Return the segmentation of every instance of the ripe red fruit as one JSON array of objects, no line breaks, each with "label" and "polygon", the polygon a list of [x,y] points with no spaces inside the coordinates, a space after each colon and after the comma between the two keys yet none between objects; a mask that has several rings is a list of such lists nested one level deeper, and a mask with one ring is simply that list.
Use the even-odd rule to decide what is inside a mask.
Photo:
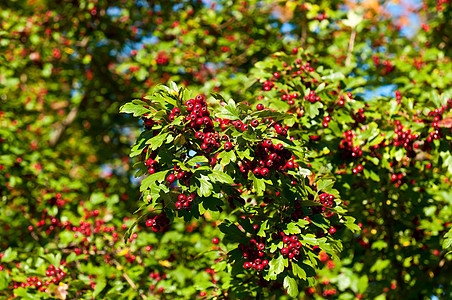
[{"label": "ripe red fruit", "polygon": [[148,252],[152,250],[152,246],[149,245],[145,247],[145,251],[147,251]]},{"label": "ripe red fruit", "polygon": [[264,169],[261,169],[260,174],[264,177],[268,176],[269,172],[270,171],[266,168],[262,168]]},{"label": "ripe red fruit", "polygon": [[178,200],[175,204],[175,208],[178,210],[180,210],[182,207],[182,203],[179,201]]},{"label": "ripe red fruit", "polygon": [[328,126],[328,122],[323,122],[322,124],[324,128],[327,128]]},{"label": "ripe red fruit", "polygon": [[176,178],[174,174],[170,174],[169,176],[168,174],[167,181],[170,185],[171,184],[176,180]]},{"label": "ripe red fruit", "polygon": [[219,239],[215,237],[215,238],[212,239],[212,243],[216,245],[217,244],[219,243]]},{"label": "ripe red fruit", "polygon": [[292,52],[294,55],[298,53],[298,48],[294,48],[293,47]]},{"label": "ripe red fruit", "polygon": [[259,110],[263,110],[264,108],[263,104],[259,103],[258,105],[257,103],[256,109]]},{"label": "ripe red fruit", "polygon": [[224,148],[226,151],[230,151],[232,148],[232,143],[231,142],[227,142],[224,144]]},{"label": "ripe red fruit", "polygon": [[259,121],[257,119],[253,119],[251,122],[251,126],[256,127],[259,125]]},{"label": "ripe red fruit", "polygon": [[336,228],[332,227],[329,229],[329,233],[332,234],[334,234],[336,232]]},{"label": "ripe red fruit", "polygon": [[280,76],[281,75],[277,72],[274,72],[276,73],[273,73],[273,75],[277,80]]},{"label": "ripe red fruit", "polygon": [[289,253],[289,248],[285,247],[284,246],[281,250],[281,254],[285,256],[286,255]]}]

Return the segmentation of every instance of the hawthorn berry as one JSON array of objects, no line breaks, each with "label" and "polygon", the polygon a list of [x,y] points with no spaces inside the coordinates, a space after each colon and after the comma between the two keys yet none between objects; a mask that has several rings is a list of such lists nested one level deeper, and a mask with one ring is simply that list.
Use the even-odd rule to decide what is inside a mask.
[{"label": "hawthorn berry", "polygon": [[225,152],[226,151],[230,151],[232,148],[232,143],[230,142],[226,142],[224,145]]},{"label": "hawthorn berry", "polygon": [[170,174],[169,176],[168,174],[167,181],[170,185],[171,184],[176,180],[176,178],[174,174]]}]

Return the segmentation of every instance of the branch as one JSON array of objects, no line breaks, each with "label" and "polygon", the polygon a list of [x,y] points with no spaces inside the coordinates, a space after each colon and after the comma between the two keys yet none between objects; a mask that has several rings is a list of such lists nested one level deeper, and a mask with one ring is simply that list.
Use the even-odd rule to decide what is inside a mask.
[{"label": "branch", "polygon": [[357,33],[355,28],[353,28],[351,34],[349,42],[348,52],[347,55],[345,65],[347,67],[350,65],[351,57],[353,51],[354,45],[355,40],[356,36]]},{"label": "branch", "polygon": [[62,135],[68,126],[72,124],[76,118],[80,108],[85,101],[86,101],[87,97],[85,96],[82,100],[79,105],[71,109],[71,110],[64,120],[57,127],[55,135],[50,139],[49,144],[52,147],[56,146],[56,145],[59,141]]}]

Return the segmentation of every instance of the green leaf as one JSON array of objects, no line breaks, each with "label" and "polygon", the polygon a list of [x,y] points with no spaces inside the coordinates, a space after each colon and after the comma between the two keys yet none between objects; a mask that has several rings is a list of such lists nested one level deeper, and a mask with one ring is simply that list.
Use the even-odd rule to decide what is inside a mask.
[{"label": "green leaf", "polygon": [[0,272],[0,290],[6,290],[8,288],[10,281],[11,280],[9,275],[8,272]]},{"label": "green leaf", "polygon": [[228,165],[232,160],[233,163],[236,159],[236,155],[235,155],[234,151],[230,150],[232,151],[224,151],[219,154],[217,158],[221,160],[220,163],[223,167],[224,166]]},{"label": "green leaf", "polygon": [[253,172],[249,172],[248,175],[248,179],[253,181],[253,185],[255,190],[256,190],[257,195],[263,195],[263,193],[265,190],[265,181],[262,179],[260,179],[256,178]]},{"label": "green leaf", "polygon": [[344,74],[339,72],[335,72],[337,73],[332,73],[328,75],[322,77],[322,80],[330,80],[335,81],[340,80],[344,80],[345,78]]},{"label": "green leaf", "polygon": [[187,160],[187,164],[194,167],[195,166],[198,164],[203,163],[207,163],[208,161],[208,159],[204,156],[200,155],[196,155],[198,156],[195,156],[188,161]]},{"label": "green leaf", "polygon": [[442,245],[443,249],[447,249],[451,247],[452,245],[452,229],[450,229],[444,236],[444,241],[443,239]]},{"label": "green leaf", "polygon": [[320,102],[311,103],[306,101],[304,103],[304,107],[307,114],[310,118],[315,118],[319,113],[319,109],[323,107],[323,104]]},{"label": "green leaf", "polygon": [[106,286],[106,282],[105,278],[99,278],[96,282],[95,288],[93,292],[93,298],[96,298],[102,291]]},{"label": "green leaf", "polygon": [[301,229],[295,224],[297,223],[290,223],[287,225],[287,229],[283,231],[288,235],[301,233]]},{"label": "green leaf", "polygon": [[233,99],[228,100],[228,104],[221,108],[219,113],[216,114],[217,117],[224,118],[232,120],[238,120],[239,118],[239,114],[237,110],[236,104]]},{"label": "green leaf", "polygon": [[147,141],[146,140],[146,144],[150,144],[150,146],[151,150],[155,150],[161,146],[166,139],[168,137],[169,133],[162,133],[164,134],[160,134],[152,138]]},{"label": "green leaf", "polygon": [[123,113],[133,113],[134,118],[135,117],[140,116],[146,113],[149,113],[150,111],[149,109],[144,107],[141,105],[137,105],[129,102],[122,106],[121,105],[120,112]]},{"label": "green leaf", "polygon": [[156,182],[160,182],[164,181],[169,170],[164,170],[166,171],[162,171],[152,174],[151,174],[141,182],[140,190],[141,192],[147,189],[151,184]]},{"label": "green leaf", "polygon": [[209,180],[209,177],[201,174],[199,178],[197,178],[197,179],[199,183],[198,189],[199,187],[199,195],[205,197],[207,197],[211,195],[213,188],[212,184]]},{"label": "green leaf", "polygon": [[324,90],[326,85],[326,84],[327,83],[323,82],[316,88],[315,92],[318,93]]},{"label": "green leaf", "polygon": [[2,254],[4,254],[2,258],[1,259],[2,262],[10,262],[16,259],[17,257],[17,252],[10,247]]},{"label": "green leaf", "polygon": [[233,178],[227,174],[221,171],[215,171],[215,170],[210,174],[208,176],[212,181],[216,181],[231,184],[235,183],[234,182]]},{"label": "green leaf", "polygon": [[212,92],[211,93],[211,94],[216,100],[226,102],[226,101],[222,95],[218,93]]},{"label": "green leaf", "polygon": [[384,269],[388,267],[390,265],[391,261],[388,259],[384,260],[380,259],[378,259],[373,265],[370,270],[370,272],[379,272]]},{"label": "green leaf", "polygon": [[317,183],[317,190],[320,191],[328,192],[333,186],[334,184],[333,180],[319,180]]},{"label": "green leaf", "polygon": [[298,296],[299,292],[298,290],[298,286],[296,281],[294,278],[287,276],[286,276],[283,282],[283,285],[284,287],[287,291],[288,295],[294,298]]},{"label": "green leaf", "polygon": [[26,289],[21,287],[17,289],[14,289],[14,293],[15,295],[20,297],[20,299],[30,300],[39,299],[41,298],[39,296],[28,293]]},{"label": "green leaf", "polygon": [[270,261],[269,266],[269,277],[275,279],[277,275],[283,272],[284,270],[285,265],[284,258],[282,255],[279,255],[278,258],[274,258]]},{"label": "green leaf", "polygon": [[368,286],[368,277],[369,276],[365,275],[361,277],[360,277],[357,284],[357,288],[359,293],[364,293],[366,290]]},{"label": "green leaf", "polygon": [[292,263],[292,270],[294,275],[301,279],[306,279],[306,273],[304,269],[300,267],[297,263],[293,262]]},{"label": "green leaf", "polygon": [[396,151],[395,154],[395,158],[397,161],[401,161],[402,157],[403,159],[404,154],[403,149],[400,149]]},{"label": "green leaf", "polygon": [[444,161],[443,165],[446,167],[447,167],[449,173],[452,174],[452,155],[450,155],[450,152],[447,156],[447,157]]},{"label": "green leaf", "polygon": [[266,231],[268,228],[268,220],[265,220],[261,225],[259,229],[259,232],[256,234],[261,237],[265,237],[266,235]]},{"label": "green leaf", "polygon": [[356,232],[360,231],[361,229],[355,222],[356,219],[350,216],[346,216],[345,219],[346,220],[345,225],[348,229],[355,233]]}]

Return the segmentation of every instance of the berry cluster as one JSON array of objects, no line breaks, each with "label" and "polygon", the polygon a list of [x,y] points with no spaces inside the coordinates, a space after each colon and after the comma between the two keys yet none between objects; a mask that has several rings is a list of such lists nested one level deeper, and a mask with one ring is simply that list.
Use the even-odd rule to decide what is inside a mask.
[{"label": "berry cluster", "polygon": [[[156,283],[158,283],[163,280],[167,278],[167,276],[165,273],[153,272],[155,273],[150,273],[149,276],[151,279],[155,280]],[[164,292],[164,287],[160,287],[157,289],[155,284],[151,284],[150,287],[150,289],[155,291],[156,293],[160,293]]]},{"label": "berry cluster", "polygon": [[310,91],[309,94],[304,97],[305,100],[310,102],[312,103],[316,102],[321,101],[321,98],[318,96],[317,96],[315,91]]},{"label": "berry cluster", "polygon": [[364,109],[362,108],[357,111],[357,112],[352,114],[351,116],[354,120],[355,121],[354,125],[355,127],[362,123],[364,123],[366,119],[366,117],[364,113]]},{"label": "berry cluster", "polygon": [[243,257],[247,260],[244,264],[244,268],[247,269],[253,268],[261,272],[264,268],[268,268],[268,260],[264,259],[266,254],[265,249],[264,239],[259,237],[257,242],[256,239],[251,239],[248,245],[239,244],[238,249],[243,252]]},{"label": "berry cluster", "polygon": [[[338,103],[338,105],[343,106],[345,105],[346,97],[344,95],[340,95]],[[352,99],[352,95],[349,91],[347,94],[347,96],[351,99]]]},{"label": "berry cluster", "polygon": [[[187,127],[199,130],[204,127],[205,129],[205,133],[212,131],[213,127],[213,123],[210,117],[210,113],[207,107],[206,99],[204,95],[198,95],[193,99],[187,100],[185,103],[186,109],[189,114],[185,117],[185,121],[189,122]],[[173,117],[177,112],[178,114],[178,109],[176,107],[172,112]]]},{"label": "berry cluster", "polygon": [[419,134],[412,134],[410,129],[404,131],[404,127],[399,120],[395,121],[396,128],[394,129],[395,135],[392,142],[395,147],[398,147],[403,146],[407,151],[407,156],[413,158],[416,154],[413,149],[414,148],[418,147],[416,143],[416,147],[414,144],[415,140],[419,138]]},{"label": "berry cluster", "polygon": [[179,165],[175,165],[174,168],[175,173],[176,171],[176,176],[172,175],[174,174],[169,174],[167,178],[168,183],[171,184],[177,179],[181,185],[188,186],[189,186],[190,182],[190,179],[192,176],[194,174],[189,171],[182,171],[181,167]]},{"label": "berry cluster", "polygon": [[190,210],[191,206],[191,204],[193,201],[196,195],[197,194],[193,194],[187,195],[181,194],[178,196],[178,200],[175,204],[175,208],[178,210],[181,210],[182,208],[186,210]]},{"label": "berry cluster", "polygon": [[286,92],[283,90],[280,91],[284,93],[281,96],[281,100],[283,101],[287,101],[289,105],[293,105],[295,104],[295,100],[299,98],[299,94],[296,92],[295,92],[291,94],[290,93],[288,89]]},{"label": "berry cluster", "polygon": [[325,115],[324,120],[322,124],[323,127],[326,128],[329,126],[329,122],[331,121],[331,117],[330,116],[326,116]]},{"label": "berry cluster", "polygon": [[156,154],[155,153],[151,153],[151,157],[146,160],[145,164],[148,168],[148,169],[149,174],[152,174],[156,172],[157,171],[158,163],[155,159],[156,158]]},{"label": "berry cluster", "polygon": [[401,173],[397,174],[392,174],[391,177],[391,182],[395,184],[396,187],[400,187],[404,182],[405,184],[404,175]]},{"label": "berry cluster", "polygon": [[298,240],[298,236],[294,235],[290,236],[285,235],[283,238],[283,242],[285,245],[281,250],[281,254],[286,257],[290,259],[294,258],[298,260],[301,256],[301,251],[302,245],[300,241]]},{"label": "berry cluster", "polygon": [[247,174],[251,170],[255,176],[260,176],[265,177],[269,176],[271,170],[283,170],[287,168],[291,169],[299,165],[291,159],[292,155],[290,151],[284,148],[282,144],[274,145],[270,139],[268,139],[263,142],[258,144],[255,151],[256,157],[253,161],[243,161],[240,165],[240,169],[242,173]]},{"label": "berry cluster", "polygon": [[146,226],[151,227],[152,227],[152,231],[157,232],[162,232],[166,231],[169,227],[170,221],[166,214],[163,212],[162,212],[153,218],[147,220],[146,225]]},{"label": "berry cluster", "polygon": [[395,91],[396,99],[397,103],[400,104],[402,99],[402,96],[400,91],[398,90]]},{"label": "berry cluster", "polygon": [[26,280],[28,282],[14,282],[12,288],[16,289],[20,287],[24,288],[27,287],[34,287],[42,291],[46,292],[46,288],[52,283],[56,285],[63,280],[66,274],[60,267],[56,268],[54,265],[49,265],[45,273],[48,280],[40,279],[36,276],[32,277],[27,277]]},{"label": "berry cluster", "polygon": [[283,136],[287,136],[287,128],[282,127],[279,123],[275,123],[274,126],[276,133]]},{"label": "berry cluster", "polygon": [[340,145],[339,146],[339,150],[341,153],[341,157],[345,159],[346,158],[357,158],[361,156],[362,156],[362,151],[359,145],[354,146],[353,143],[353,139],[357,136],[350,130],[349,130],[342,134],[345,136],[345,139],[341,141]]},{"label": "berry cluster", "polygon": [[319,203],[320,203],[326,207],[328,208],[332,208],[336,206],[336,204],[334,200],[335,196],[327,193],[321,193],[319,197]]},{"label": "berry cluster", "polygon": [[263,91],[270,91],[274,86],[274,82],[269,80],[266,80],[263,84]]},{"label": "berry cluster", "polygon": [[167,65],[169,61],[169,59],[167,55],[163,52],[159,52],[157,57],[156,62],[159,65]]}]

